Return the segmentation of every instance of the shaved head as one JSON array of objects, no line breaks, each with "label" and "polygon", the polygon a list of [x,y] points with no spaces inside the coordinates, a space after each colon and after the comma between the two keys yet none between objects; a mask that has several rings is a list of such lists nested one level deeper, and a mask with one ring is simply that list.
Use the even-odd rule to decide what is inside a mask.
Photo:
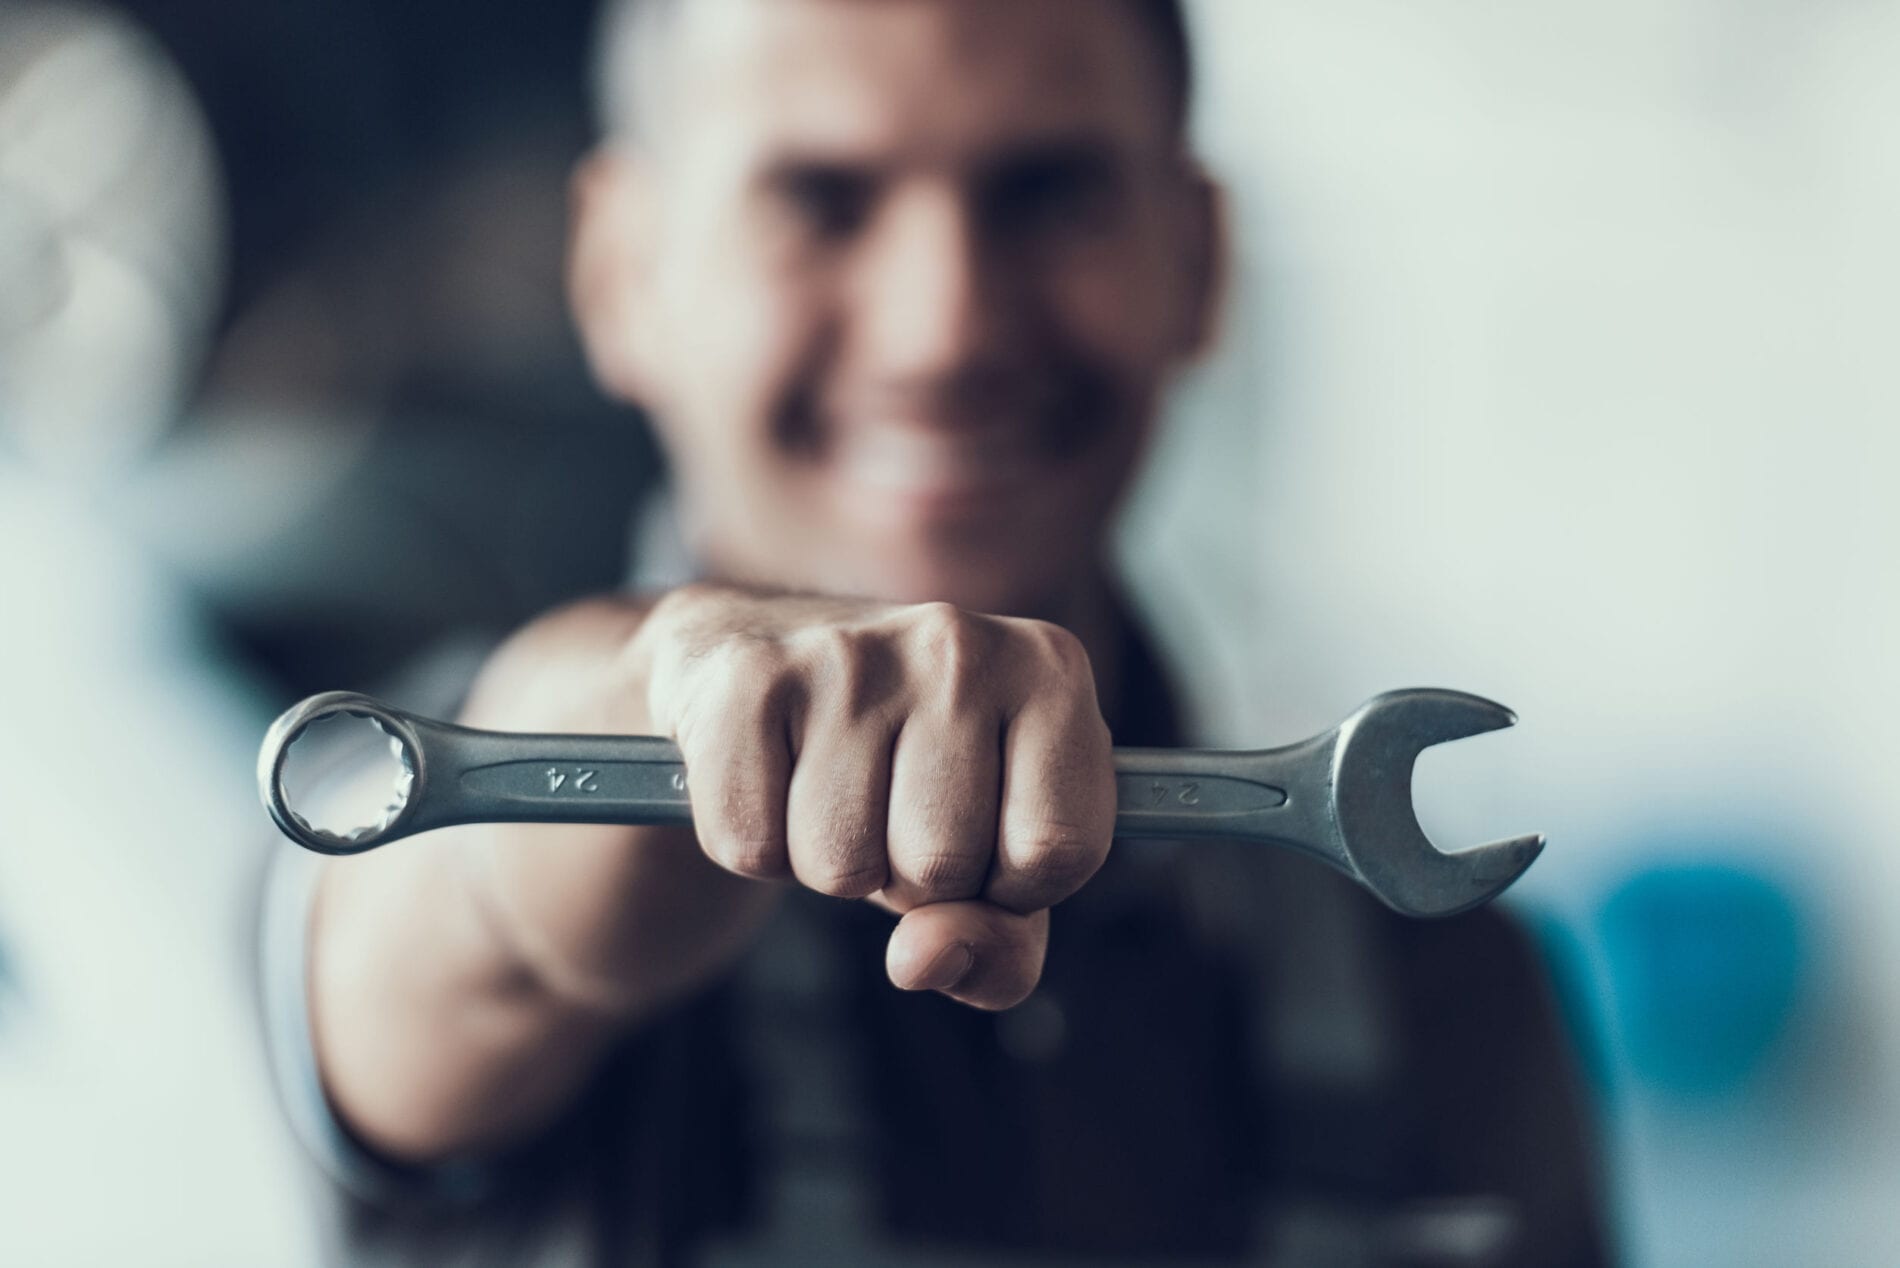
[{"label": "shaved head", "polygon": [[[604,0],[593,51],[593,89],[599,125],[605,136],[649,141],[664,103],[656,98],[663,92],[669,53],[666,44],[685,8],[708,0]],[[1193,58],[1182,0],[1085,0],[1103,10],[1120,9],[1144,26],[1161,80],[1171,128],[1184,133],[1189,117],[1194,78]],[[879,0],[847,0],[853,3],[875,4]],[[739,0],[744,3],[768,3],[772,0]]]}]

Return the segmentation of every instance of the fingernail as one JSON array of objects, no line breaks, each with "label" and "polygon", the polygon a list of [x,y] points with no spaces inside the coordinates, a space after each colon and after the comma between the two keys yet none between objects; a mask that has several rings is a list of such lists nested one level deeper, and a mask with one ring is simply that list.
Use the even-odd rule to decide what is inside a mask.
[{"label": "fingernail", "polygon": [[974,964],[974,954],[969,944],[960,942],[946,947],[935,956],[909,989],[916,990],[947,990],[953,988],[968,975]]}]

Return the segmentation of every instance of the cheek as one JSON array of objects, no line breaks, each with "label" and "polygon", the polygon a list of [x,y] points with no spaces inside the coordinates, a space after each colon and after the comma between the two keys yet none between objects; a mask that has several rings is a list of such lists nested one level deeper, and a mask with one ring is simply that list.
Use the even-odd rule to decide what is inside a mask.
[{"label": "cheek", "polygon": [[1098,430],[1078,475],[1086,488],[1080,495],[1097,501],[1119,496],[1145,452],[1166,385],[1177,362],[1174,333],[1164,305],[1170,299],[1165,278],[1122,257],[1093,266],[1068,270],[1053,294],[1069,353],[1096,375],[1103,391],[1099,414],[1090,424]]},{"label": "cheek", "polygon": [[1157,227],[1142,218],[1114,237],[1074,249],[1051,260],[1047,271],[1049,288],[1069,339],[1098,365],[1114,368],[1119,375],[1151,384],[1164,377],[1174,358],[1179,321],[1187,283],[1162,245]]},{"label": "cheek", "polygon": [[676,452],[681,446],[716,458],[728,470],[754,468],[774,460],[776,420],[813,375],[824,327],[823,308],[808,280],[707,239],[673,257],[661,310],[654,317],[671,327],[663,343],[669,354],[655,372],[666,383],[663,432]]}]

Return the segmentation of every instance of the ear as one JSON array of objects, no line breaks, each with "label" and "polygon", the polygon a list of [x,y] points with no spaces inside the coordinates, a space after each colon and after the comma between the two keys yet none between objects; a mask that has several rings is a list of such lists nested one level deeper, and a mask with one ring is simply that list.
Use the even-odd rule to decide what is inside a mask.
[{"label": "ear", "polygon": [[1177,354],[1188,361],[1206,354],[1217,341],[1231,278],[1231,248],[1227,201],[1224,189],[1201,168],[1192,165],[1184,176],[1181,270],[1186,281]]},{"label": "ear", "polygon": [[586,357],[597,383],[609,395],[628,404],[644,403],[650,377],[643,370],[654,354],[642,316],[651,310],[654,215],[642,159],[623,150],[603,144],[582,159],[571,176],[566,289]]}]

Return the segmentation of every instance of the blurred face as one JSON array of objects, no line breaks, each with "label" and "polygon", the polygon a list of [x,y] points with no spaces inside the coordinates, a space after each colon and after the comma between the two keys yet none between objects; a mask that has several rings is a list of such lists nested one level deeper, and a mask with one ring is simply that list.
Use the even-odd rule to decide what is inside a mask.
[{"label": "blurred face", "polygon": [[978,610],[1047,614],[1093,572],[1105,525],[1137,465],[1165,379],[1202,338],[1210,287],[1211,192],[1181,153],[1147,31],[1119,0],[697,0],[665,34],[667,78],[646,140],[595,159],[582,174],[573,288],[591,359],[607,386],[649,408],[672,460],[690,539],[703,562],[722,576],[792,588],[911,601],[942,598]]}]

